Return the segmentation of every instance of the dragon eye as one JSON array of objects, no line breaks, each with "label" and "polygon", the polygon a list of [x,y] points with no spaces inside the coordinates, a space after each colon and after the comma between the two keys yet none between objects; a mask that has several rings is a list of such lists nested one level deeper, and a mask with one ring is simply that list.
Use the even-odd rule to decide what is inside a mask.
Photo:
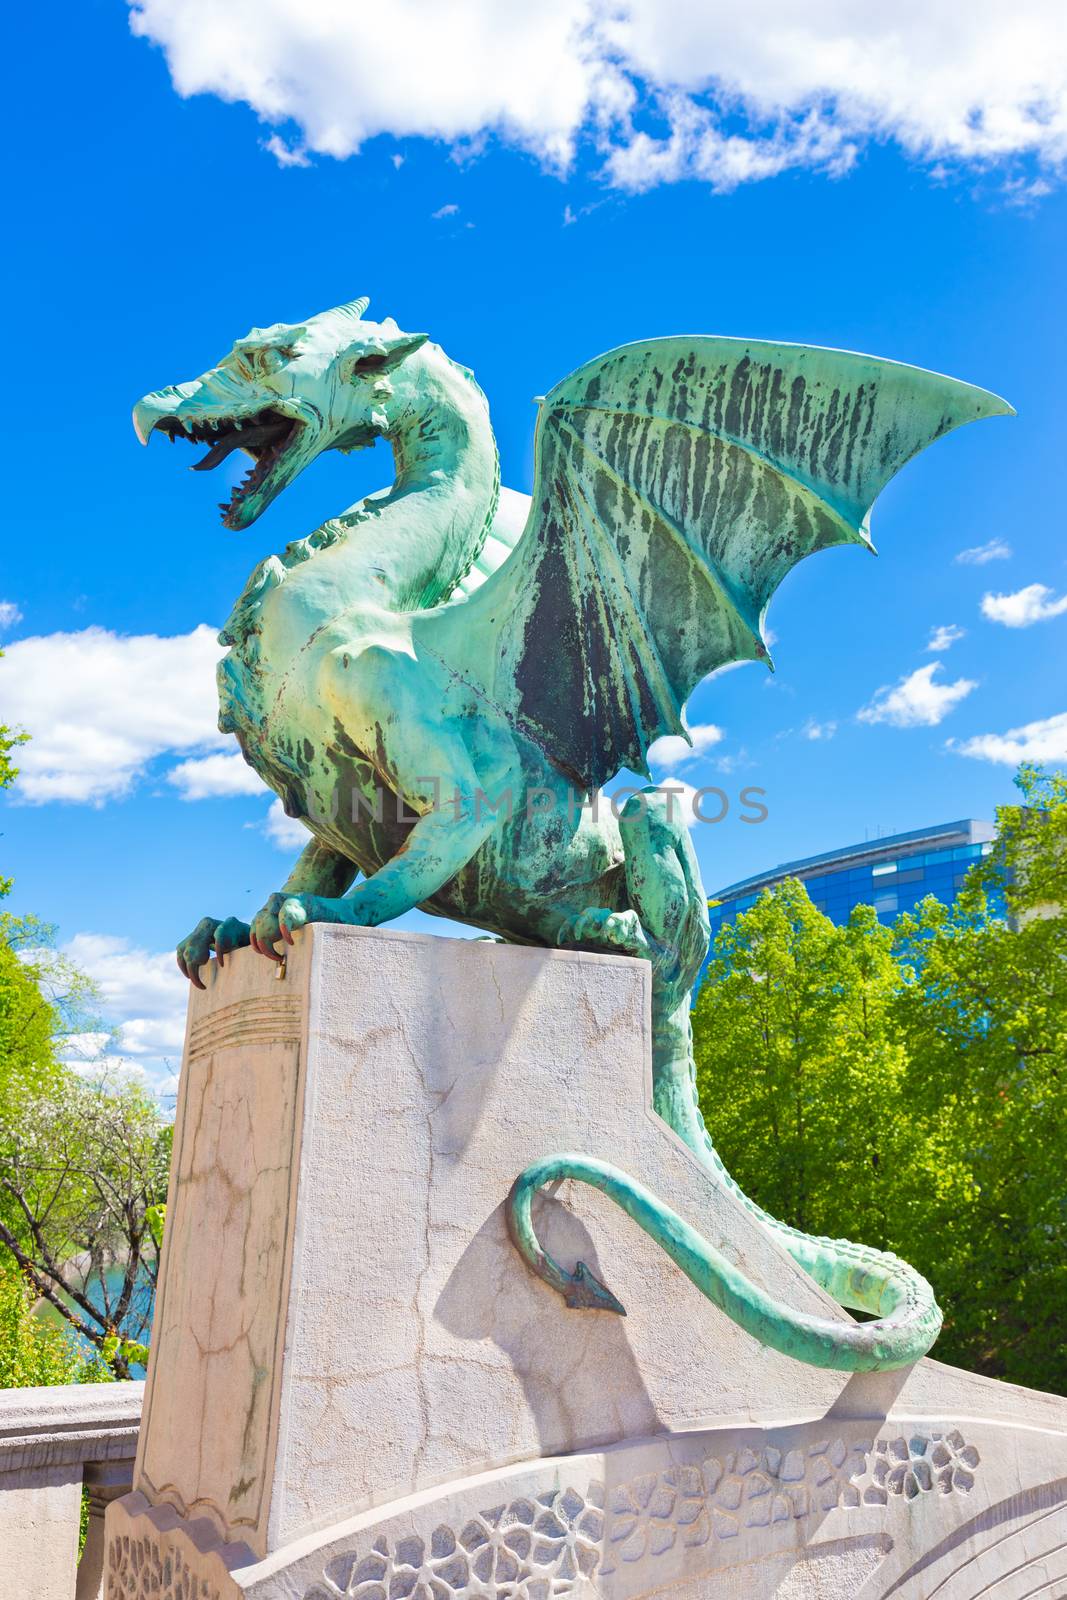
[{"label": "dragon eye", "polygon": [[257,364],[261,373],[270,374],[279,371],[293,357],[294,353],[293,347],[271,346],[260,349],[257,353]]}]

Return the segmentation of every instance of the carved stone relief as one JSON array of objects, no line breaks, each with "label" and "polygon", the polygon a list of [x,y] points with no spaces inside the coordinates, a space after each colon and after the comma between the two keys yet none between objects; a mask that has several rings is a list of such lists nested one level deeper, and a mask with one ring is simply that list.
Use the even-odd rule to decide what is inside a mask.
[{"label": "carved stone relief", "polygon": [[657,1558],[678,1547],[690,1549],[734,1540],[746,1529],[758,1541],[761,1531],[833,1510],[885,1507],[891,1499],[970,1492],[980,1460],[978,1451],[955,1430],[879,1439],[873,1446],[829,1437],[786,1450],[763,1445],[635,1476],[605,1492],[601,1484],[591,1485],[584,1496],[571,1487],[496,1505],[456,1527],[444,1524],[391,1541],[382,1536],[368,1546],[332,1556],[320,1580],[304,1591],[303,1600],[546,1600],[568,1594],[580,1580],[609,1576],[626,1565]]}]

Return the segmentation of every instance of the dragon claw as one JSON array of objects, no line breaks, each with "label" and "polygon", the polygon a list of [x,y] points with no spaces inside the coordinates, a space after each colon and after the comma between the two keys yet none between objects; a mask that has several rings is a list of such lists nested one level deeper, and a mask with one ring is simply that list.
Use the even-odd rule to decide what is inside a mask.
[{"label": "dragon claw", "polygon": [[224,967],[225,957],[237,949],[251,942],[249,926],[235,917],[228,917],[218,924],[214,934],[213,947],[220,969]]},{"label": "dragon claw", "polygon": [[278,913],[278,925],[283,940],[290,946],[294,945],[294,932],[304,927],[309,920],[315,920],[312,914],[315,908],[315,897],[311,896],[304,897],[293,896],[286,899]]},{"label": "dragon claw", "polygon": [[561,927],[556,937],[559,945],[593,945],[640,957],[649,955],[650,943],[634,910],[617,911],[606,908],[590,907],[579,913]]},{"label": "dragon claw", "polygon": [[219,925],[216,919],[205,916],[187,937],[179,943],[176,952],[176,960],[179,971],[193,986],[202,990],[206,987],[199,975],[199,969],[207,963],[210,957],[216,929]]}]

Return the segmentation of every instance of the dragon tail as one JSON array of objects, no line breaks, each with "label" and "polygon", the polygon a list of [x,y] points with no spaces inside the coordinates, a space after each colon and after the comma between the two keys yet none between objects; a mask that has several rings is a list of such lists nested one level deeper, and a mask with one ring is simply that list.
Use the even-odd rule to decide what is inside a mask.
[{"label": "dragon tail", "polygon": [[704,1126],[693,1089],[676,1096],[674,1107],[656,1107],[697,1157],[812,1278],[841,1305],[869,1313],[876,1319],[852,1325],[795,1311],[754,1283],[677,1213],[631,1176],[606,1162],[580,1153],[560,1153],[532,1163],[517,1178],[507,1200],[507,1223],[514,1244],[533,1271],[563,1296],[569,1306],[625,1312],[620,1303],[582,1261],[569,1273],[542,1248],[534,1229],[532,1205],[536,1192],[564,1177],[583,1182],[607,1195],[657,1243],[711,1302],[760,1342],[809,1365],[846,1371],[886,1370],[911,1364],[931,1349],[943,1319],[928,1281],[893,1254],[846,1241],[812,1236],[776,1220],[749,1198],[726,1170]]}]

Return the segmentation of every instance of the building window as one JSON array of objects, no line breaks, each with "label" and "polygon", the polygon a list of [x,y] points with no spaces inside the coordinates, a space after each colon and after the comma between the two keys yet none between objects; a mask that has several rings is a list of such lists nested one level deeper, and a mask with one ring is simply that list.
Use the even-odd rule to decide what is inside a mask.
[{"label": "building window", "polygon": [[877,877],[886,875],[896,873],[898,869],[898,863],[896,861],[879,863],[872,868],[872,876]]},{"label": "building window", "polygon": [[874,899],[873,904],[875,911],[879,914],[898,911],[898,896],[895,890],[878,894]]}]

